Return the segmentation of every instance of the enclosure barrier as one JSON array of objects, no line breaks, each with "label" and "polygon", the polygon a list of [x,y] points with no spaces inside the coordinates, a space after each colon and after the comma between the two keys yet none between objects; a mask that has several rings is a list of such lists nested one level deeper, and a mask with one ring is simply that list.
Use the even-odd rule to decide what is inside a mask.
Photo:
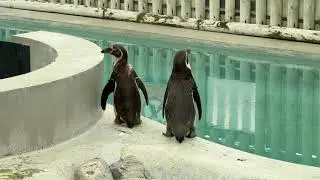
[{"label": "enclosure barrier", "polygon": [[218,20],[229,22],[238,22],[245,23],[260,24],[293,28],[301,28],[311,30],[315,29],[320,30],[320,0],[238,0],[48,0],[42,0],[39,2],[45,2],[65,4],[83,5],[89,7],[104,8],[119,9],[127,11],[143,12],[147,13],[149,12],[155,15],[160,15],[177,16],[187,18],[207,19]]},{"label": "enclosure barrier", "polygon": [[320,43],[320,34],[318,31],[320,28],[320,0],[255,0],[194,0],[131,0],[85,0],[81,1],[77,0],[51,0],[47,1],[41,0],[40,2],[19,0],[14,1],[4,0],[0,2],[0,7],[5,7],[59,13],[94,17],[117,20],[121,20],[170,26],[208,31],[230,33],[296,41],[315,43]]},{"label": "enclosure barrier", "polygon": [[5,30],[0,33],[6,36],[1,40],[6,40],[10,39],[13,42],[30,46],[30,60],[33,72],[0,80],[0,157],[44,148],[58,143],[71,138],[84,132],[99,120],[103,114],[100,108],[100,97],[103,80],[103,55],[100,53],[101,49],[93,43],[83,39],[58,33],[52,33],[43,31],[39,31],[9,36],[24,31],[16,30],[13,31]]}]

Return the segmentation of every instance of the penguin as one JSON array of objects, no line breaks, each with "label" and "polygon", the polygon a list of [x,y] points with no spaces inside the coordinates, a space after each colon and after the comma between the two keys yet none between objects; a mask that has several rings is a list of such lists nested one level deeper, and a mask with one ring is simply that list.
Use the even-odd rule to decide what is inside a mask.
[{"label": "penguin", "polygon": [[195,111],[194,102],[196,103],[198,111],[199,119],[200,121],[202,114],[201,101],[197,86],[191,71],[191,67],[189,63],[188,56],[192,51],[189,49],[185,49],[177,52],[174,57],[173,62],[173,66],[171,74],[167,84],[163,100],[162,114],[163,118],[165,113],[166,125],[166,132],[161,134],[167,137],[171,137],[175,136],[176,140],[180,143],[184,140],[185,137],[192,138],[196,136],[194,121],[195,121]]},{"label": "penguin", "polygon": [[141,101],[139,92],[139,88],[141,90],[144,96],[147,106],[148,104],[148,94],[144,84],[140,78],[135,71],[131,64],[128,63],[128,55],[126,49],[120,45],[116,44],[102,50],[101,53],[107,53],[113,55],[115,58],[113,62],[113,70],[109,79],[102,92],[101,97],[101,109],[105,110],[108,97],[110,93],[113,93],[114,101],[115,123],[118,124],[126,123],[128,128],[133,128],[133,126],[141,124],[140,114],[141,112]]}]

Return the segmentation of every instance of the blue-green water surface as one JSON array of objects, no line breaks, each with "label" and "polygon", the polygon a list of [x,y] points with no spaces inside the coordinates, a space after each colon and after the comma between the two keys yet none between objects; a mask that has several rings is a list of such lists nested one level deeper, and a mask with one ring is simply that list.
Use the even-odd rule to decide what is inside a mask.
[{"label": "blue-green water surface", "polygon": [[[166,122],[162,117],[162,100],[167,81],[170,75],[172,66],[172,59],[175,52],[188,47],[192,50],[190,60],[193,74],[199,87],[203,109],[203,117],[201,121],[197,121],[197,134],[202,138],[248,152],[276,159],[320,167],[320,113],[319,78],[320,56],[313,54],[303,54],[296,52],[279,51],[272,49],[261,49],[217,43],[212,43],[168,37],[158,35],[137,33],[112,29],[106,29],[34,20],[2,18],[0,22],[0,40],[10,41],[11,35],[32,31],[43,30],[68,34],[85,38],[97,44],[102,48],[114,43],[123,44],[129,52],[129,61],[134,67],[147,86],[150,100],[149,106],[143,104],[142,115],[162,123]],[[105,82],[109,77],[112,67],[112,56],[105,55]]]}]

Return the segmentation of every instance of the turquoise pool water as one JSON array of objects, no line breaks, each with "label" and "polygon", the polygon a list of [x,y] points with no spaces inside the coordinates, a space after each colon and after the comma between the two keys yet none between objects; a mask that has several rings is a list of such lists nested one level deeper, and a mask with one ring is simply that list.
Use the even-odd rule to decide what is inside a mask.
[{"label": "turquoise pool water", "polygon": [[[165,121],[161,116],[161,106],[165,87],[171,71],[172,59],[175,52],[187,47],[192,49],[190,60],[194,76],[199,87],[203,109],[203,119],[197,122],[197,134],[202,138],[244,151],[276,159],[320,167],[320,98],[319,94],[320,86],[319,81],[320,57],[313,55],[267,49],[261,49],[217,43],[200,42],[195,40],[188,40],[149,34],[143,34],[111,29],[105,29],[42,21],[9,19],[0,19],[0,40],[10,41],[12,35],[29,31],[42,30],[64,33],[86,38],[102,47],[115,43],[123,44],[127,48],[129,55],[129,60],[133,65],[146,84],[150,100],[150,106],[143,105],[143,115],[161,123]],[[105,55],[105,82],[111,73],[111,56]]]}]

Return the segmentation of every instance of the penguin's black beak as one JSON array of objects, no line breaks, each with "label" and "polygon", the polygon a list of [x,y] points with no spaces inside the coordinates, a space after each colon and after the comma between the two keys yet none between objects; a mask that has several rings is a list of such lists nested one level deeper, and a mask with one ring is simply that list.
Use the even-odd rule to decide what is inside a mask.
[{"label": "penguin's black beak", "polygon": [[111,54],[113,51],[113,49],[109,47],[104,49],[100,52],[103,53],[107,53]]}]

